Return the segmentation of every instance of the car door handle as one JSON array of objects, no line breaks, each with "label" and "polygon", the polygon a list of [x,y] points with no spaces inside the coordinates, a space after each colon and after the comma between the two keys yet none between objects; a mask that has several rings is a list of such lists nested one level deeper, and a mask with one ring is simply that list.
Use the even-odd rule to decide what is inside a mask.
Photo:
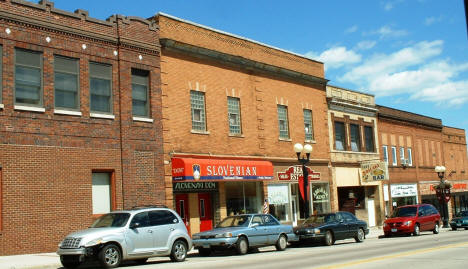
[{"label": "car door handle", "polygon": [[174,228],[170,228],[170,231],[174,231],[175,229]]},{"label": "car door handle", "polygon": [[153,233],[153,231],[152,230],[148,230],[148,233]]}]

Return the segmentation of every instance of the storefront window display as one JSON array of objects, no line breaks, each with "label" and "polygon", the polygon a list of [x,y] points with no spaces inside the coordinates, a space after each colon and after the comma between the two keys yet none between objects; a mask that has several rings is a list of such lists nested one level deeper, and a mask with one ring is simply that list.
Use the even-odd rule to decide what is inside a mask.
[{"label": "storefront window display", "polygon": [[415,184],[402,184],[400,185],[396,184],[392,184],[390,187],[391,191],[392,205],[393,208],[400,206],[417,204],[418,203],[417,196],[417,185]]},{"label": "storefront window display", "polygon": [[258,213],[262,212],[262,199],[261,182],[225,182],[226,199],[226,203],[227,211],[228,216],[233,215],[249,213]]},{"label": "storefront window display", "polygon": [[311,188],[312,194],[313,212],[316,213],[325,213],[330,211],[329,187],[327,183],[313,183]]},{"label": "storefront window display", "polygon": [[289,187],[288,184],[277,184],[273,185],[268,185],[268,192],[269,212],[279,220],[282,221],[289,221],[290,219],[289,215],[290,213]]}]

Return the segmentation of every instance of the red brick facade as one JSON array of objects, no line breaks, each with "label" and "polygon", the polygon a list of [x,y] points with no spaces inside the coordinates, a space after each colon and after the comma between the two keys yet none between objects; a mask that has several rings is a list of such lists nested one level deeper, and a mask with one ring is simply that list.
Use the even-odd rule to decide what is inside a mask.
[{"label": "red brick facade", "polygon": [[[165,198],[163,177],[160,79],[158,29],[154,23],[139,18],[114,16],[105,21],[89,18],[87,11],[79,10],[73,13],[55,9],[53,3],[44,0],[37,4],[27,1],[9,0],[0,2],[0,44],[3,50],[3,68],[0,117],[0,184],[1,188],[0,255],[55,251],[58,242],[69,232],[88,227],[93,220],[91,184],[92,171],[107,171],[112,173],[112,209],[130,208],[135,205],[164,203]],[[26,108],[15,105],[15,48],[21,48],[42,53],[42,83],[43,105],[39,107]],[[54,54],[79,59],[79,112],[58,114],[54,107]],[[89,66],[90,61],[112,65],[112,115],[106,117],[94,116],[90,113]],[[132,116],[131,68],[149,71],[150,120],[136,121]]]}]

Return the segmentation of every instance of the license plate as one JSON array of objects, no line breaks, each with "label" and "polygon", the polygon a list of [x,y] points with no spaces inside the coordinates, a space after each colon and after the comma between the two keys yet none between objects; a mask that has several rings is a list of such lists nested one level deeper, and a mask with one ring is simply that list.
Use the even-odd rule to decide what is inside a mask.
[{"label": "license plate", "polygon": [[462,225],[459,223],[457,223],[457,226],[460,227]]},{"label": "license plate", "polygon": [[203,244],[202,247],[205,248],[210,248],[210,245],[208,244]]},{"label": "license plate", "polygon": [[391,229],[391,232],[397,232],[397,230],[398,229],[395,228]]}]

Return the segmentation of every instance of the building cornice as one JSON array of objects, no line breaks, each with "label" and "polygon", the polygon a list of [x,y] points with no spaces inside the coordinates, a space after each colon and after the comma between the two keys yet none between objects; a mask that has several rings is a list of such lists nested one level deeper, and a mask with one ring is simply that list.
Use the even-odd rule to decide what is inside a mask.
[{"label": "building cornice", "polygon": [[310,75],[284,68],[252,60],[239,56],[229,54],[213,50],[192,45],[180,42],[172,39],[162,38],[160,41],[162,48],[167,50],[185,54],[202,59],[206,59],[215,61],[235,67],[248,71],[254,71],[272,75],[297,81],[308,84],[319,85],[321,90],[325,91],[328,80],[326,79]]}]

